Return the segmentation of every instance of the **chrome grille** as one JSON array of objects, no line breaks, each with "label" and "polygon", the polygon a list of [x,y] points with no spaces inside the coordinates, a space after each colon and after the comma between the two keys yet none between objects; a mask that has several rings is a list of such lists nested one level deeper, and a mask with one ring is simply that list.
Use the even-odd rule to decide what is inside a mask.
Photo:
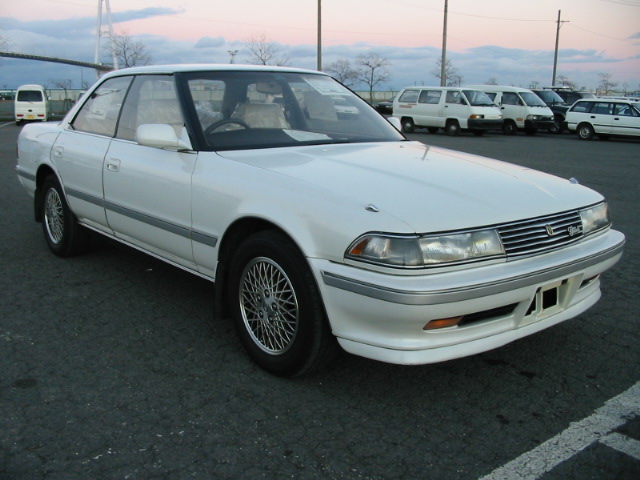
[{"label": "chrome grille", "polygon": [[582,223],[579,211],[573,211],[501,225],[497,228],[508,258],[509,257],[538,254],[573,243],[583,238]]}]

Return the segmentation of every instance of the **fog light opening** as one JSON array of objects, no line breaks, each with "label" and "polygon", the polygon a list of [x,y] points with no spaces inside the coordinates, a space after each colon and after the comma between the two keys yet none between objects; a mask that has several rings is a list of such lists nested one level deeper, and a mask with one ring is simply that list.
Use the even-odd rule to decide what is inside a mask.
[{"label": "fog light opening", "polygon": [[464,316],[459,316],[457,317],[453,317],[449,318],[432,320],[426,324],[423,328],[423,330],[432,330],[446,328],[456,326],[460,323]]}]

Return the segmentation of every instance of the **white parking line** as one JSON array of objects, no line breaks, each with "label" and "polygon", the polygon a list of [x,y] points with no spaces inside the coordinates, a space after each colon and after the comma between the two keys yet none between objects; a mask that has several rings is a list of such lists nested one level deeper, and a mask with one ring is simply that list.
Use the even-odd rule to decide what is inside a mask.
[{"label": "white parking line", "polygon": [[9,123],[2,124],[1,123],[0,128],[10,125],[12,125],[15,123],[13,122],[7,122]]},{"label": "white parking line", "polygon": [[638,460],[640,460],[640,441],[634,439],[618,433],[613,433],[600,440],[600,443],[604,444]]},{"label": "white parking line", "polygon": [[624,424],[632,418],[640,415],[640,381],[626,391],[608,401],[590,416],[580,421],[573,423],[564,431],[535,448],[483,477],[479,480],[535,480],[595,442],[600,442],[634,457],[640,459],[639,442],[618,434],[610,434],[613,430]]}]

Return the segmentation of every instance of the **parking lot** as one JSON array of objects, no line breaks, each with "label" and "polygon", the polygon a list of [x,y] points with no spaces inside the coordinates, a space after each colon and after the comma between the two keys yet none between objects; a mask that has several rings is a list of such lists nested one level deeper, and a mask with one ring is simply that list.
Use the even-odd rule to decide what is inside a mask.
[{"label": "parking lot", "polygon": [[637,211],[640,201],[640,140],[579,141],[574,135],[505,136],[501,134],[447,136],[419,130],[410,139],[513,162],[568,178],[572,177],[604,194],[609,200],[615,228],[627,234],[624,260],[603,276],[603,297],[597,305],[579,317],[496,350],[460,360],[414,367],[388,365],[345,354],[327,369],[308,377],[282,380],[259,369],[245,356],[229,320],[214,317],[212,284],[131,249],[97,238],[90,253],[69,259],[56,258],[47,248],[40,225],[34,222],[32,204],[15,177],[15,141],[20,129],[12,123],[0,124],[0,214],[3,299],[0,312],[0,480],[161,479],[544,479],[630,480],[640,478],[640,333],[637,312],[640,308],[640,223]]}]

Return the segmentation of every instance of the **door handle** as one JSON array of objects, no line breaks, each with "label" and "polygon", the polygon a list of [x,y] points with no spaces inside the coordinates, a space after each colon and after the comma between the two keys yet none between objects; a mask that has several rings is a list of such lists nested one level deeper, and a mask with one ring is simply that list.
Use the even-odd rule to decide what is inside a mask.
[{"label": "door handle", "polygon": [[108,161],[107,159],[106,167],[108,171],[117,172],[119,171],[121,161],[117,159],[109,159]]}]

